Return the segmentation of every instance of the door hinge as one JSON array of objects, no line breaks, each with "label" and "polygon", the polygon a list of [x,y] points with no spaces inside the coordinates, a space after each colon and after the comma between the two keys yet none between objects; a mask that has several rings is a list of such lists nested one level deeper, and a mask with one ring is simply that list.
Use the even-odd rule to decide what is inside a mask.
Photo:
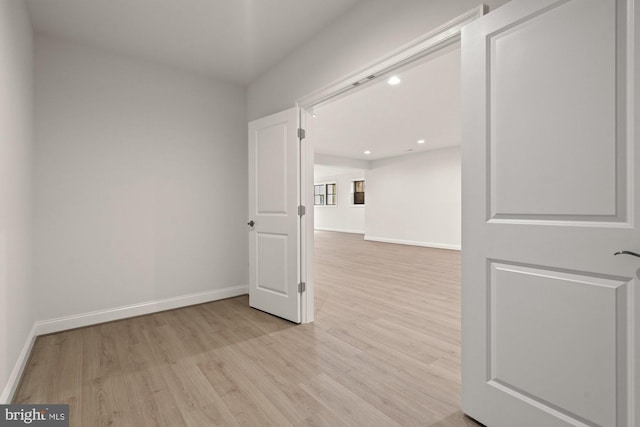
[{"label": "door hinge", "polygon": [[298,215],[301,216],[305,215],[306,213],[306,207],[304,205],[300,205],[299,207],[298,205]]},{"label": "door hinge", "polygon": [[306,133],[305,129],[301,128],[298,128],[297,133],[297,135],[300,140],[305,139],[306,135]]},{"label": "door hinge", "polygon": [[298,285],[298,291],[299,293],[303,293],[306,289],[306,283],[304,282],[300,282]]}]

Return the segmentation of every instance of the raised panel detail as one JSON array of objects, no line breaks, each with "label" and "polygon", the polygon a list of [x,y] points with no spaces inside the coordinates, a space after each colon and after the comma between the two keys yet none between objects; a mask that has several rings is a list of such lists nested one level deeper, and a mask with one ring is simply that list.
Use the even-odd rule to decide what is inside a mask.
[{"label": "raised panel detail", "polygon": [[256,150],[257,171],[256,176],[257,213],[262,214],[287,214],[287,123],[282,123],[273,126],[257,129],[254,141],[257,145]]},{"label": "raised panel detail", "polygon": [[[582,221],[614,221],[623,219],[626,172],[618,150],[624,149],[624,132],[617,132],[619,106],[617,94],[626,91],[624,81],[618,84],[620,60],[616,60],[616,2],[612,0],[573,0],[556,3],[552,9],[525,19],[489,37],[487,41],[488,69],[487,89],[489,98],[488,116],[490,173],[489,218],[502,219],[558,219]],[[571,30],[566,26],[571,21]]]},{"label": "raised panel detail", "polygon": [[257,275],[256,279],[258,288],[282,295],[288,295],[287,290],[287,276],[288,268],[287,264],[288,252],[288,236],[279,234],[261,233],[257,233]]},{"label": "raised panel detail", "polygon": [[587,425],[618,426],[627,409],[616,405],[616,395],[621,402],[627,402],[624,397],[628,363],[626,348],[628,319],[626,310],[628,281],[595,277],[585,273],[555,271],[548,269],[494,262],[489,265],[490,282],[489,305],[488,381],[513,395],[533,402],[537,405]]}]

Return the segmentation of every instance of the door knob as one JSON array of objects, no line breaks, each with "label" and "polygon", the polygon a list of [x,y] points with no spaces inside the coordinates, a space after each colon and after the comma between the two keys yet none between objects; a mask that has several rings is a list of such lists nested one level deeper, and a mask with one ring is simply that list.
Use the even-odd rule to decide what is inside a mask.
[{"label": "door knob", "polygon": [[255,224],[256,223],[252,220],[250,220],[247,224],[251,227],[253,227]]},{"label": "door knob", "polygon": [[614,255],[618,255],[622,254],[635,256],[636,257],[640,257],[640,254],[634,252],[628,251],[619,251],[615,253],[614,254]]}]

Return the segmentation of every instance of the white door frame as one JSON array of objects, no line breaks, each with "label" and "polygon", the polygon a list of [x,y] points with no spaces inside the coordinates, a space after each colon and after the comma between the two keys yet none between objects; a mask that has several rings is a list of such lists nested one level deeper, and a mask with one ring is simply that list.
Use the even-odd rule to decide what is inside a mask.
[{"label": "white door frame", "polygon": [[307,130],[306,138],[301,145],[300,161],[301,203],[308,207],[306,214],[302,217],[300,234],[301,238],[301,280],[306,283],[306,291],[302,293],[301,308],[302,324],[314,321],[314,287],[313,274],[314,252],[314,215],[313,182],[314,152],[313,131],[308,120],[312,108],[371,82],[421,58],[438,51],[460,40],[462,27],[487,13],[488,7],[482,4],[477,7],[461,15],[362,68],[331,84],[297,100],[296,105],[300,110],[300,123],[302,128]]}]

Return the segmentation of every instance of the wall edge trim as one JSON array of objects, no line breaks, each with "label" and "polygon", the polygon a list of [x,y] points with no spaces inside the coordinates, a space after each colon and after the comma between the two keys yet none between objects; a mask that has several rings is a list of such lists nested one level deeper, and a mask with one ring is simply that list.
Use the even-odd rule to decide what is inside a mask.
[{"label": "wall edge trim", "polygon": [[365,234],[365,230],[358,230],[342,229],[323,227],[314,227],[314,231],[322,231],[337,232],[353,234]]},{"label": "wall edge trim", "polygon": [[38,336],[91,325],[169,310],[233,297],[241,295],[248,294],[249,285],[240,285],[207,291],[139,303],[67,316],[35,322],[34,327]]},{"label": "wall edge trim", "polygon": [[461,245],[449,244],[445,243],[425,242],[406,240],[396,239],[392,239],[380,237],[373,237],[365,234],[364,240],[377,242],[407,245],[433,248],[450,250],[454,250],[461,251]]},{"label": "wall edge trim", "polygon": [[9,377],[6,385],[0,397],[0,404],[10,404],[14,397],[26,366],[32,352],[33,346],[35,342],[36,334],[36,325],[34,324],[26,338],[25,343],[20,353],[12,371]]}]

